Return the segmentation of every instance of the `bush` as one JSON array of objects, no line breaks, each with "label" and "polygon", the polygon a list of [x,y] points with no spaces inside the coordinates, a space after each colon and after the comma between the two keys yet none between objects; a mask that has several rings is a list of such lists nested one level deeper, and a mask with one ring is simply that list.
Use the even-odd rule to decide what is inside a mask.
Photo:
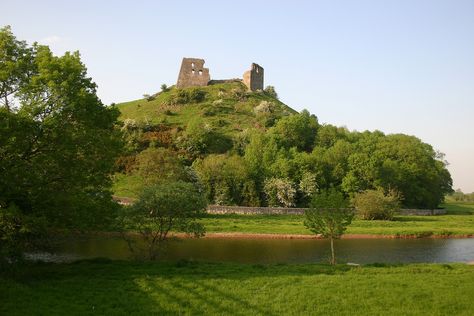
[{"label": "bush", "polygon": [[162,84],[161,87],[160,86],[162,92],[166,92],[170,90],[170,89],[166,84]]},{"label": "bush", "polygon": [[369,190],[355,194],[352,202],[356,210],[357,214],[361,219],[370,220],[392,220],[395,212],[400,208],[400,196],[392,190],[387,195],[381,190]]},{"label": "bush", "polygon": [[266,94],[275,98],[278,99],[278,95],[276,91],[274,86],[269,86],[271,85],[267,86],[264,90],[264,91]]},{"label": "bush", "polygon": [[143,97],[148,101],[152,101],[156,98],[155,97],[154,95],[144,94],[143,93]]},{"label": "bush", "polygon": [[295,202],[296,190],[293,185],[293,183],[288,179],[273,178],[265,180],[264,191],[266,195],[269,206],[279,206],[290,207],[294,206]]}]

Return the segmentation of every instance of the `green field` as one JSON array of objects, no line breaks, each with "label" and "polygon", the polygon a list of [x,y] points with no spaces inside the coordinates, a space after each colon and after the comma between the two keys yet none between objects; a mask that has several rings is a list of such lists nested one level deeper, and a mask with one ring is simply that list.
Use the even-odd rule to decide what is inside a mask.
[{"label": "green field", "polygon": [[[397,216],[394,221],[382,221],[354,220],[345,233],[352,234],[402,235],[412,235],[421,236],[440,235],[444,236],[457,235],[474,234],[474,203],[449,203],[443,206],[448,210],[448,215],[432,216]],[[203,222],[208,232],[268,233],[275,234],[310,234],[310,231],[305,228],[303,224],[304,216],[292,215],[240,215],[230,214],[228,215],[207,215]]]},{"label": "green field", "polygon": [[5,315],[138,315],[225,315],[432,315],[472,315],[474,286],[474,266],[459,264],[440,265],[420,264],[393,266],[368,266],[360,267],[316,265],[257,265],[213,264],[185,262],[177,263],[99,262],[79,262],[71,264],[45,264],[24,268],[13,277],[0,277],[0,314]]}]

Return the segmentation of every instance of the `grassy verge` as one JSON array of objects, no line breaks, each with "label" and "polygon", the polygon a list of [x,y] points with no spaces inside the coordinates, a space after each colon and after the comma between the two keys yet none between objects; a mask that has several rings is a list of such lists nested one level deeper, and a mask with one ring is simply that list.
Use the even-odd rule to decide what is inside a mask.
[{"label": "grassy verge", "polygon": [[13,277],[0,277],[0,315],[69,315],[108,314],[113,315],[138,314],[214,315],[218,314],[247,315],[445,315],[469,315],[474,309],[472,294],[474,290],[474,266],[460,264],[442,265],[425,264],[390,266],[367,266],[359,267],[316,265],[248,265],[192,263],[188,262],[174,263],[98,262],[87,261],[71,264],[48,264],[36,265],[23,269]]},{"label": "grassy verge", "polygon": [[[347,230],[348,234],[404,235],[428,236],[435,235],[444,236],[457,235],[474,234],[474,203],[450,203],[443,206],[448,210],[448,215],[434,216],[397,216],[394,221],[376,221],[354,220]],[[211,233],[216,232],[262,233],[283,234],[310,234],[310,231],[305,228],[303,224],[304,216],[292,215],[240,215],[230,214],[228,215],[208,215],[203,221],[207,231]]]}]

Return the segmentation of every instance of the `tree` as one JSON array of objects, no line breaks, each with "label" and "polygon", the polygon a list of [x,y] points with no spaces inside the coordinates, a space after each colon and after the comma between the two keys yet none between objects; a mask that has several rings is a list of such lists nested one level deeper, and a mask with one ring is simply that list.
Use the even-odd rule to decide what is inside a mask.
[{"label": "tree", "polygon": [[304,223],[306,227],[316,234],[320,234],[324,238],[329,238],[331,247],[331,257],[330,264],[336,264],[334,245],[334,239],[339,239],[343,234],[352,221],[354,214],[353,210],[348,208],[349,204],[342,193],[337,191],[334,189],[329,189],[313,196],[310,208],[305,211],[305,219]]},{"label": "tree", "polygon": [[290,179],[270,178],[265,181],[264,189],[267,199],[269,206],[280,206],[289,207],[294,206],[296,190]]},{"label": "tree", "polygon": [[386,195],[382,190],[369,190],[355,194],[352,203],[356,210],[358,216],[366,220],[392,220],[395,213],[400,207],[401,199],[399,195],[394,191],[389,191]]},{"label": "tree", "polygon": [[[150,260],[156,259],[162,249],[162,247],[169,238],[170,231],[183,232],[199,238],[205,234],[204,226],[197,220],[204,215],[207,204],[203,194],[197,190],[193,184],[180,181],[174,182],[165,182],[148,187],[141,194],[137,202],[129,208],[125,208],[120,220],[122,228],[126,230],[137,231],[145,242],[146,247],[145,251],[146,255]],[[129,238],[127,234],[123,234],[127,241],[132,252],[136,252],[141,249]]]},{"label": "tree", "polygon": [[11,31],[10,25],[0,29],[0,105],[6,108],[6,110],[10,111],[13,105],[13,98],[27,82],[33,70],[33,48],[27,46],[26,42],[17,40]]},{"label": "tree", "polygon": [[0,107],[0,213],[5,214],[15,208],[15,216],[9,216],[5,218],[15,218],[15,224],[25,229],[17,229],[18,234],[29,230],[29,236],[38,236],[33,232],[45,232],[52,229],[87,229],[105,224],[114,216],[115,205],[111,198],[111,175],[115,160],[121,150],[122,145],[118,129],[116,129],[119,113],[116,108],[104,106],[96,94],[96,85],[87,76],[86,69],[80,58],[79,53],[68,53],[60,57],[54,56],[47,46],[34,45],[29,47],[15,39],[8,28],[0,30],[0,47],[18,46],[14,49],[0,50],[2,60],[10,61],[6,72],[2,62],[0,86],[3,92],[10,93],[9,97],[16,101],[17,106],[11,107],[11,101]]},{"label": "tree", "polygon": [[148,186],[164,181],[177,180],[187,181],[190,180],[183,163],[175,152],[165,148],[153,148],[151,147],[139,153],[136,157],[136,168],[135,172],[143,181],[143,185]]},{"label": "tree", "polygon": [[316,135],[319,125],[316,116],[310,114],[307,110],[303,110],[301,113],[285,117],[279,120],[275,126],[269,130],[269,134],[276,139],[279,146],[287,148],[295,147],[301,151],[311,151],[314,145]]}]

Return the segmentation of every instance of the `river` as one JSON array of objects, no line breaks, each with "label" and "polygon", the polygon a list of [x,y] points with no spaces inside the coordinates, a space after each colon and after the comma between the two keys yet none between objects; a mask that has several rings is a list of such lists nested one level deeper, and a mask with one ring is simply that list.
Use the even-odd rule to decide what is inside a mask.
[{"label": "river", "polygon": [[[329,257],[329,244],[327,240],[305,239],[278,239],[212,238],[186,239],[170,242],[167,247],[162,253],[160,260],[175,261],[184,259],[191,260],[214,262],[230,262],[262,264],[273,263],[307,263],[326,262]],[[474,239],[439,239],[423,238],[421,239],[345,239],[336,241],[336,254],[339,262],[347,262],[363,264],[372,263],[412,263],[416,262],[433,263],[462,262],[474,261]],[[70,238],[57,243],[47,252],[38,252],[29,254],[29,258],[47,261],[69,261],[101,257],[113,259],[131,259],[131,254],[125,241],[119,237],[103,236],[91,236],[78,238]]]}]

